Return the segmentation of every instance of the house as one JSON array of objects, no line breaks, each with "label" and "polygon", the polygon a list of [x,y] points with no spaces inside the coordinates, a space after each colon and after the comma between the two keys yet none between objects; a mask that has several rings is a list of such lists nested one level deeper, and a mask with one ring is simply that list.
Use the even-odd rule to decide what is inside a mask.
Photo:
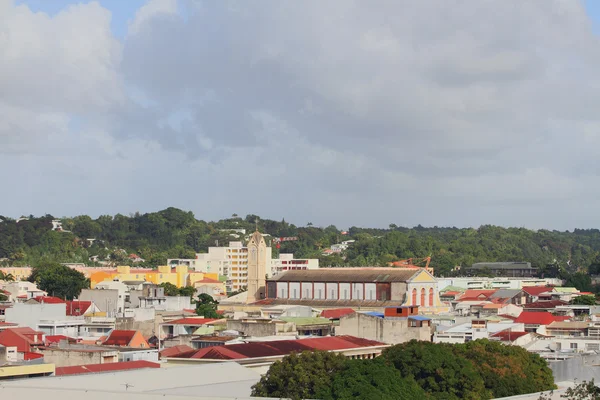
[{"label": "house", "polygon": [[66,316],[83,316],[88,314],[92,314],[99,313],[100,309],[91,301],[83,301],[77,300],[73,301],[66,301]]},{"label": "house", "polygon": [[526,295],[522,290],[518,289],[499,289],[489,297],[489,300],[496,304],[509,304],[520,305],[526,303]]},{"label": "house", "polygon": [[15,347],[18,353],[18,357],[19,361],[31,359],[31,355],[36,353],[37,349],[44,345],[43,336],[44,336],[43,332],[36,331],[28,327],[23,327],[21,328],[10,328],[0,331],[0,345],[7,347]]},{"label": "house", "polygon": [[199,317],[186,317],[184,318],[178,319],[160,324],[160,330],[161,338],[169,338],[181,335],[191,335],[199,329],[202,328],[207,328],[206,334],[214,332],[214,327],[210,324],[217,319],[210,319]]},{"label": "house", "polygon": [[193,283],[196,290],[197,295],[204,293],[211,295],[213,297],[219,297],[226,296],[226,285],[225,281],[220,280],[206,277]]},{"label": "house", "polygon": [[58,346],[43,347],[39,351],[43,354],[45,362],[53,364],[57,367],[66,367],[71,366],[95,364],[116,363],[119,359],[119,350],[108,348],[101,348],[97,346],[66,346],[64,347],[59,344]]},{"label": "house", "polygon": [[525,324],[525,332],[536,332],[539,327],[549,325],[553,322],[558,321],[565,321],[571,318],[567,317],[555,316],[548,312],[540,312],[524,311],[516,318],[515,322]]},{"label": "house", "polygon": [[344,354],[347,358],[358,359],[376,358],[388,345],[380,342],[349,336],[337,336],[333,337],[325,337],[289,340],[235,344],[224,346],[215,346],[201,349],[192,354],[186,353],[178,357],[167,357],[168,364],[181,364],[212,363],[227,361],[234,361],[247,367],[266,369],[270,364],[281,359],[292,352],[319,350]]},{"label": "house", "polygon": [[282,317],[281,320],[295,324],[297,335],[306,336],[327,336],[333,334],[333,325],[332,321],[326,318],[318,317]]},{"label": "house", "polygon": [[265,337],[283,335],[281,336],[292,335],[297,335],[296,327],[294,323],[283,321],[283,320],[267,318],[244,318],[240,319],[233,319],[227,320],[227,331],[234,331],[239,333],[239,335],[249,337]]},{"label": "house", "polygon": [[520,346],[524,346],[534,340],[533,334],[523,331],[514,331],[510,328],[493,334],[490,336],[490,340],[496,340],[502,342],[506,344]]},{"label": "house", "polygon": [[482,262],[474,264],[466,270],[473,276],[482,271],[488,271],[495,276],[514,277],[535,277],[538,273],[538,269],[531,266],[531,263],[527,262]]},{"label": "house", "polygon": [[532,303],[536,302],[540,300],[550,300],[551,296],[549,292],[553,291],[553,286],[526,286],[522,288],[522,289],[525,294],[526,298],[526,303]]},{"label": "house", "polygon": [[[384,314],[376,313],[355,313],[346,315],[340,318],[340,323],[335,329],[336,335],[348,335],[381,342],[389,344],[396,344],[406,342],[412,340],[431,341],[432,329],[429,318],[424,316],[418,315],[418,307],[385,308]],[[412,312],[411,309],[417,309]]]},{"label": "house", "polygon": [[141,333],[141,332],[133,330],[112,330],[109,335],[102,343],[102,345],[107,346],[125,347],[136,348],[144,348],[146,349],[150,347],[148,343]]},{"label": "house", "polygon": [[524,311],[545,311],[550,312],[554,311],[557,307],[567,305],[568,303],[564,301],[560,300],[536,300],[536,301],[528,303],[522,306]]}]

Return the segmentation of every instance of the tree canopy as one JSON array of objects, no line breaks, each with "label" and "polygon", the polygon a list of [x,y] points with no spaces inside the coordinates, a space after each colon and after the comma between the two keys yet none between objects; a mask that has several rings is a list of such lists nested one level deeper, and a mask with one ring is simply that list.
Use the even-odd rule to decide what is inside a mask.
[{"label": "tree canopy", "polygon": [[205,318],[218,319],[223,317],[217,313],[217,309],[218,303],[213,297],[205,293],[201,293],[198,298],[196,305],[196,314]]},{"label": "tree canopy", "polygon": [[46,291],[49,295],[68,300],[78,297],[82,289],[90,287],[90,282],[83,274],[71,268],[55,263],[47,263],[33,268],[32,273],[28,280],[36,283],[39,289]]},{"label": "tree canopy", "polygon": [[596,297],[593,295],[583,295],[575,297],[571,300],[570,304],[577,305],[595,305],[596,303]]}]

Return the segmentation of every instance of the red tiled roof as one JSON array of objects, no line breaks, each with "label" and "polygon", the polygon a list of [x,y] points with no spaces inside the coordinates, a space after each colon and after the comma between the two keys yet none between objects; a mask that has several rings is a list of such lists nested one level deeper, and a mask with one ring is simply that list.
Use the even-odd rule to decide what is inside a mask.
[{"label": "red tiled roof", "polygon": [[204,325],[211,322],[216,321],[216,319],[197,318],[185,317],[187,318],[183,318],[164,323],[164,325],[186,325],[197,326]]},{"label": "red tiled roof", "polygon": [[488,300],[490,296],[494,294],[498,289],[467,289],[464,293],[458,300],[461,301],[487,300]]},{"label": "red tiled roof", "polygon": [[385,343],[343,335],[345,336],[310,338],[312,339],[288,340],[238,344],[222,346],[215,346],[201,349],[189,356],[185,355],[181,358],[208,359],[220,359],[225,360],[277,356],[281,356],[296,352],[319,350],[331,351],[384,345]]},{"label": "red tiled roof", "polygon": [[96,373],[120,371],[147,368],[160,368],[160,364],[153,362],[142,360],[137,361],[119,362],[114,363],[96,364],[62,367],[56,368],[55,375],[60,376],[80,374]]},{"label": "red tiled roof", "polygon": [[25,353],[30,351],[32,345],[39,345],[43,344],[42,340],[43,332],[39,332],[27,327],[17,328],[8,328],[0,331],[0,344],[1,344],[7,347],[17,347],[17,351]]},{"label": "red tiled roof", "polygon": [[92,301],[67,301],[66,312],[67,316],[83,316],[92,305]]},{"label": "red tiled roof", "polygon": [[523,305],[524,310],[525,309],[553,309],[558,306],[566,305],[569,303],[564,301],[558,300],[540,300],[538,301]]},{"label": "red tiled roof", "polygon": [[523,311],[515,321],[517,323],[521,323],[533,325],[548,325],[555,321],[560,321],[571,318],[567,317],[561,317],[555,316],[548,312]]},{"label": "red tiled roof", "polygon": [[509,329],[495,333],[491,337],[498,338],[502,341],[513,341],[519,338],[528,334],[527,332],[516,332],[512,331]]},{"label": "red tiled roof", "polygon": [[33,299],[40,303],[56,304],[65,303],[67,303],[65,301],[57,297],[49,296],[37,296]]},{"label": "red tiled roof", "polygon": [[323,310],[321,314],[321,317],[325,318],[334,319],[338,319],[342,317],[343,316],[355,313],[355,310],[351,308],[340,308],[338,309],[333,309]]},{"label": "red tiled roof", "polygon": [[538,296],[543,293],[547,292],[552,291],[554,287],[542,286],[527,286],[522,288],[523,291],[528,294],[534,296]]},{"label": "red tiled roof", "polygon": [[24,352],[24,360],[27,361],[32,360],[39,359],[44,357],[44,355],[40,353],[28,352]]},{"label": "red tiled roof", "polygon": [[464,292],[454,291],[448,291],[446,292],[440,293],[440,296],[455,296],[463,293]]},{"label": "red tiled roof", "polygon": [[102,344],[110,346],[126,346],[130,343],[137,331],[133,330],[113,330],[110,334]]},{"label": "red tiled roof", "polygon": [[185,345],[179,345],[173,347],[167,348],[163,350],[159,353],[161,357],[177,357],[185,353],[193,352],[197,352],[192,347]]}]

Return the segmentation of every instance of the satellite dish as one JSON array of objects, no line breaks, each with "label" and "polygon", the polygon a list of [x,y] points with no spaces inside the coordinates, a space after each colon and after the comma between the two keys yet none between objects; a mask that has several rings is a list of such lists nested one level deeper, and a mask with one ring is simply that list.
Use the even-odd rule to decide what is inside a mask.
[{"label": "satellite dish", "polygon": [[548,346],[550,350],[554,352],[558,350],[558,346],[557,343],[553,342],[551,342]]}]

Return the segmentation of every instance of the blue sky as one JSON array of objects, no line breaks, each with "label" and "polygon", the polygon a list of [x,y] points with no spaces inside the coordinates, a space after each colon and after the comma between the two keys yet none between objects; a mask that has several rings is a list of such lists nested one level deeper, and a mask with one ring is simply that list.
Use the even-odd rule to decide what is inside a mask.
[{"label": "blue sky", "polygon": [[[114,34],[119,38],[123,38],[126,34],[128,21],[132,20],[137,9],[147,2],[145,0],[97,0],[102,6],[112,12],[111,26]],[[57,0],[20,0],[16,3],[26,4],[32,11],[37,11],[44,12],[50,15],[54,15],[72,4],[85,3],[89,3],[89,1]]]}]

